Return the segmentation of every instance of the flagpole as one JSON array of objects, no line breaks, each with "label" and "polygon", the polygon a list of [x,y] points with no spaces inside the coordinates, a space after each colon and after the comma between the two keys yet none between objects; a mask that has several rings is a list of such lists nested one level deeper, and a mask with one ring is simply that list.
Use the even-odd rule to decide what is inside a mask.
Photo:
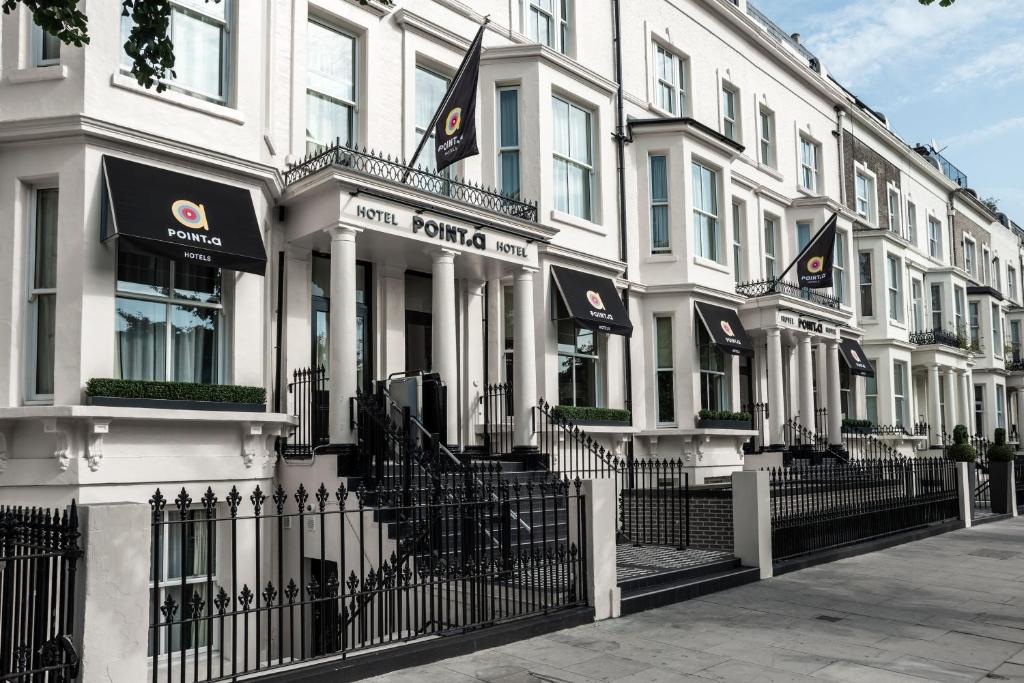
[{"label": "flagpole", "polygon": [[489,21],[489,14],[484,20],[465,55],[444,97],[438,106],[418,145],[403,174],[400,182],[405,183],[425,145],[451,98],[454,85],[458,82],[466,68],[477,43],[482,41],[483,32]]}]

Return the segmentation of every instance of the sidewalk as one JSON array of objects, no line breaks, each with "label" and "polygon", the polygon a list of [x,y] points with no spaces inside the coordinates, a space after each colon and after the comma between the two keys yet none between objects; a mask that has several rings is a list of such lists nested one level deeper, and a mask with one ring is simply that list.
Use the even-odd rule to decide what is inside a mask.
[{"label": "sidewalk", "polygon": [[631,616],[581,627],[373,679],[382,682],[491,682],[512,683],[612,681],[646,683],[687,680],[766,681],[935,681],[1024,680],[1024,517],[959,531],[774,578],[691,601]]}]

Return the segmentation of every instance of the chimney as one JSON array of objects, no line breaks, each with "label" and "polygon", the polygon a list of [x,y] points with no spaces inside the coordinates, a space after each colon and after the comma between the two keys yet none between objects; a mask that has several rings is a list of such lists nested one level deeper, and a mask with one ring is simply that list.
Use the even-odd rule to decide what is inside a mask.
[{"label": "chimney", "polygon": [[796,44],[801,44],[801,37],[800,33],[794,33],[790,35],[792,39]]}]

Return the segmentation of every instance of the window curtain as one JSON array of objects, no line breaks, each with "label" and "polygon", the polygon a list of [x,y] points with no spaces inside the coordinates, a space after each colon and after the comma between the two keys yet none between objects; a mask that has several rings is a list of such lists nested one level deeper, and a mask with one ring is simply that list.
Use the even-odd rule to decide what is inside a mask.
[{"label": "window curtain", "polygon": [[117,343],[116,347],[117,357],[116,361],[120,370],[120,377],[125,379],[162,381],[166,379],[166,304],[118,298],[117,303],[117,316],[116,325]]}]

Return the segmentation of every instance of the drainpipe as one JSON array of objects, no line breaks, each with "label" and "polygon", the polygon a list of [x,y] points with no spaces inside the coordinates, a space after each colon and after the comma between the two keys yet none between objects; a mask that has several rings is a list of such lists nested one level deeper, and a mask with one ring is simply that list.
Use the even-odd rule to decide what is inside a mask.
[{"label": "drainpipe", "polygon": [[844,128],[844,122],[846,114],[845,109],[840,106],[836,106],[835,109],[837,116],[837,125],[835,133],[837,142],[838,152],[839,172],[840,204],[845,208],[847,203],[847,198],[845,178],[845,154],[843,142]]},{"label": "drainpipe", "polygon": [[[623,85],[620,4],[620,0],[612,0],[614,53],[616,89],[616,129],[615,133],[617,162],[619,242],[620,260],[626,263],[625,278],[629,278],[626,212],[626,187],[624,163],[626,138],[625,133],[624,90]],[[632,379],[630,338],[626,337],[624,345],[624,364],[625,406],[632,414]],[[628,286],[623,298],[627,314],[629,313],[629,291]],[[632,453],[632,438],[628,445],[630,456]]]}]

